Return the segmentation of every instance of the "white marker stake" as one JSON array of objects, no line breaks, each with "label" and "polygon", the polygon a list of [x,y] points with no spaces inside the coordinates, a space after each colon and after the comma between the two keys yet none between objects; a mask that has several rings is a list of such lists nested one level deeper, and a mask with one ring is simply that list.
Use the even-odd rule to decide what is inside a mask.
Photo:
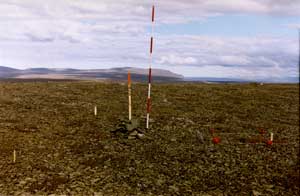
[{"label": "white marker stake", "polygon": [[97,106],[95,106],[94,111],[94,115],[97,116]]},{"label": "white marker stake", "polygon": [[271,141],[273,141],[273,133],[271,133],[270,138]]},{"label": "white marker stake", "polygon": [[13,153],[13,163],[16,163],[16,150],[14,150]]}]

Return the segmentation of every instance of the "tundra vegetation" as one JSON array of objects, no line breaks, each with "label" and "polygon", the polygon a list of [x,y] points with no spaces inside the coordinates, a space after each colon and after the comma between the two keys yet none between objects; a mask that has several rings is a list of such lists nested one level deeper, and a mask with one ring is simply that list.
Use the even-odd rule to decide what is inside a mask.
[{"label": "tundra vegetation", "polygon": [[[66,195],[273,195],[299,195],[299,84],[267,84],[263,85],[247,84],[200,84],[192,83],[154,84],[152,90],[152,105],[150,129],[145,129],[147,84],[132,84],[133,121],[128,123],[128,108],[127,85],[122,83],[76,82],[17,82],[9,81],[0,83],[0,195],[45,195],[49,194]],[[266,145],[270,132],[275,133],[272,145]],[[98,106],[97,116],[94,115],[94,106]],[[220,141],[213,143],[213,137],[219,137]],[[16,150],[16,162],[13,164],[13,154]]]}]

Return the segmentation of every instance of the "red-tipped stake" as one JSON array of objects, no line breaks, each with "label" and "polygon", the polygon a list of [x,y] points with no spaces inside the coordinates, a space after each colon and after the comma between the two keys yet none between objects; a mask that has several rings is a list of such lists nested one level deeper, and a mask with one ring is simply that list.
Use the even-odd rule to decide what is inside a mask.
[{"label": "red-tipped stake", "polygon": [[273,143],[273,141],[269,140],[265,143],[269,146],[271,146]]},{"label": "red-tipped stake", "polygon": [[128,72],[128,108],[129,112],[128,110],[129,117],[129,121],[131,121],[132,116],[132,112],[131,99],[131,78],[129,70]]},{"label": "red-tipped stake", "polygon": [[218,137],[214,137],[212,141],[213,141],[214,144],[219,144],[221,141],[222,140]]},{"label": "red-tipped stake", "polygon": [[147,109],[146,126],[147,130],[149,127],[150,116],[151,106],[151,91],[152,73],[152,66],[153,60],[152,56],[154,43],[154,39],[153,37],[154,31],[155,13],[155,7],[153,4],[152,9],[152,33],[150,41],[150,60],[149,69],[148,84],[148,88],[147,105]]},{"label": "red-tipped stake", "polygon": [[273,133],[271,133],[270,136],[270,140],[269,140],[266,142],[268,146],[271,146],[273,143]]},{"label": "red-tipped stake", "polygon": [[270,138],[271,141],[273,141],[273,133],[271,133]]},{"label": "red-tipped stake", "polygon": [[214,136],[215,132],[215,129],[211,128],[210,131],[211,134],[213,138],[212,141],[214,144],[219,144],[221,142],[221,138],[216,136]]}]

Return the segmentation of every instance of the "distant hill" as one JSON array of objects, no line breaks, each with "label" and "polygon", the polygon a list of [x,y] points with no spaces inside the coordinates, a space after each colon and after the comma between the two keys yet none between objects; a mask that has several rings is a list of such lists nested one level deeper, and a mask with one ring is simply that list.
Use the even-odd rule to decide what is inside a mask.
[{"label": "distant hill", "polygon": [[0,78],[5,78],[14,77],[18,75],[19,71],[18,69],[12,69],[14,68],[0,66]]},{"label": "distant hill", "polygon": [[252,82],[254,81],[240,79],[236,78],[222,78],[206,77],[188,77],[183,79],[185,80],[183,81],[190,82],[195,82],[212,83],[247,83]]},{"label": "distant hill", "polygon": [[[148,73],[148,69],[135,68],[129,67],[123,67],[107,69],[85,69],[81,70],[77,69],[59,69],[39,68],[23,69],[25,70],[13,69],[14,68],[0,66],[0,78],[5,79],[33,79],[66,80],[127,80],[127,75],[128,71],[130,71],[132,79],[136,81],[147,81]],[[183,76],[174,73],[167,70],[159,69],[153,69],[152,72],[154,80],[159,81],[179,81],[183,80]]]},{"label": "distant hill", "polygon": [[[35,80],[43,81],[64,80],[97,80],[120,81],[126,81],[128,71],[130,71],[131,75],[133,81],[142,82],[146,82],[148,79],[148,69],[137,68],[129,67],[120,67],[108,69],[73,69],[69,68],[65,69],[36,68],[24,69],[16,69],[8,67],[0,66],[0,80],[36,81]],[[275,78],[267,78],[260,80],[250,80],[235,78],[228,78],[206,77],[183,77],[182,75],[176,74],[170,71],[161,69],[152,69],[153,80],[156,82],[190,82],[213,83],[248,83],[252,82],[275,83],[299,83],[299,77]]]},{"label": "distant hill", "polygon": [[255,83],[253,82],[260,83],[299,83],[299,77],[295,77],[277,78],[273,78],[255,79],[251,79],[253,80],[248,79],[232,78],[227,78],[203,77],[187,77],[183,79],[186,82],[193,82],[212,83]]},{"label": "distant hill", "polygon": [[18,69],[16,69],[8,67],[0,66],[0,73],[9,72],[18,71]]}]

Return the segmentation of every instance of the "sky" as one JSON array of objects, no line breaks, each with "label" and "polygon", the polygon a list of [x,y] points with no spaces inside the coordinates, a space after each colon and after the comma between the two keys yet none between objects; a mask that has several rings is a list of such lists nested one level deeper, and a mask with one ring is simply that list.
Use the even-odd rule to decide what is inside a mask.
[{"label": "sky", "polygon": [[149,55],[149,45],[151,33],[151,7],[154,3],[156,7],[156,17],[154,32],[153,68],[166,69],[188,77],[219,77],[249,79],[253,80],[268,79],[283,80],[289,77],[298,77],[299,73],[298,60],[298,30],[300,26],[300,0],[159,0],[37,0],[0,0],[0,66],[7,66],[20,69],[41,67],[54,68],[68,68],[97,69],[117,67],[131,67],[148,68],[150,62]]}]

